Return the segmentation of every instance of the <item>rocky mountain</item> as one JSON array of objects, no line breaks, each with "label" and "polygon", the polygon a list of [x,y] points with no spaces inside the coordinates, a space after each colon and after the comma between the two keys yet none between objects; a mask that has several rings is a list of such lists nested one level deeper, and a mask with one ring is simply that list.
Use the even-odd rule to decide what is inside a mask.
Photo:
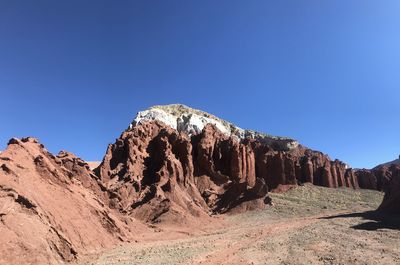
[{"label": "rocky mountain", "polygon": [[383,211],[399,212],[399,166],[383,166],[370,170],[353,170],[339,160],[332,160],[326,155],[303,146],[293,139],[273,136],[258,132],[243,129],[210,114],[181,105],[176,105],[156,106],[140,112],[133,121],[114,143],[109,145],[102,161],[93,171],[87,163],[70,153],[63,151],[56,156],[52,155],[35,138],[11,139],[7,149],[0,154],[0,246],[1,253],[0,264],[30,263],[37,264],[59,264],[76,260],[82,253],[87,254],[123,241],[132,240],[142,230],[148,229],[146,223],[163,223],[184,226],[200,226],[209,219],[211,215],[265,208],[270,205],[269,191],[284,191],[291,187],[306,183],[333,188],[344,187],[386,190],[385,200],[381,207]]},{"label": "rocky mountain", "polygon": [[299,144],[296,140],[285,137],[274,136],[247,129],[243,129],[227,121],[210,114],[203,111],[191,108],[182,104],[172,104],[168,105],[153,106],[146,110],[138,112],[137,116],[129,126],[130,129],[144,122],[157,120],[172,128],[177,130],[180,132],[184,132],[190,136],[201,133],[204,127],[208,124],[214,125],[219,131],[228,136],[231,136],[239,140],[248,139],[254,139],[267,144],[276,146],[278,148],[284,150],[288,150],[296,148]]},{"label": "rocky mountain", "polygon": [[[210,114],[181,105],[155,106],[139,113],[129,127],[114,144],[109,145],[103,161],[95,171],[102,182],[112,192],[111,207],[130,214],[144,221],[156,221],[173,214],[176,219],[183,212],[196,216],[213,213],[222,213],[233,210],[265,207],[265,202],[268,202],[267,191],[285,189],[285,187],[307,182],[326,187],[344,187],[359,188],[359,180],[354,170],[348,168],[346,164],[338,160],[331,161],[328,155],[306,148],[293,139],[271,136],[261,133],[243,129]],[[367,183],[362,182],[364,188],[375,188]]]}]

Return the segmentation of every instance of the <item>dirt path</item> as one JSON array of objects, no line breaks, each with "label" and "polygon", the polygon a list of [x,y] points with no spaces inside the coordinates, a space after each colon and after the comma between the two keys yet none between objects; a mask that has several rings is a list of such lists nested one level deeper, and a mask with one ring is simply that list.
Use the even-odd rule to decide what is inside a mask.
[{"label": "dirt path", "polygon": [[[196,257],[196,261],[187,263],[190,264],[248,264],[248,262],[241,257],[237,255],[244,246],[251,248],[258,244],[262,240],[266,237],[270,237],[274,235],[285,235],[288,231],[301,228],[309,225],[318,221],[320,218],[329,216],[333,214],[338,214],[344,212],[333,212],[328,215],[320,215],[322,214],[300,218],[295,218],[279,222],[271,223],[267,222],[263,226],[255,228],[251,227],[242,227],[236,230],[232,238],[223,238],[214,243],[219,247],[216,251],[212,251]],[[237,238],[242,238],[238,241],[234,240]]]},{"label": "dirt path", "polygon": [[373,219],[368,212],[376,208],[382,198],[382,194],[371,191],[358,191],[342,189],[337,190],[306,186],[283,194],[272,194],[275,206],[265,210],[249,212],[241,214],[216,218],[216,228],[197,234],[174,233],[167,229],[151,236],[152,240],[147,240],[137,243],[125,245],[104,253],[97,258],[85,263],[93,265],[170,264],[196,265],[205,264],[322,264],[400,264],[400,220],[390,224]]}]

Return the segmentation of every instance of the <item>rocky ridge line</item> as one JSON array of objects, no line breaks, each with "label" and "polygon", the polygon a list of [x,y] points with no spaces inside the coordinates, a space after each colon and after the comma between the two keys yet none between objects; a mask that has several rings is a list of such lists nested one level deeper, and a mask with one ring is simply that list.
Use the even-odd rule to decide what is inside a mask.
[{"label": "rocky ridge line", "polygon": [[354,170],[347,168],[346,164],[338,160],[331,161],[327,155],[299,145],[295,148],[281,150],[280,146],[249,138],[242,139],[222,132],[216,125],[206,124],[200,133],[187,134],[172,127],[157,119],[152,120],[141,120],[124,132],[115,143],[109,146],[102,162],[95,171],[106,187],[114,193],[110,206],[146,221],[159,221],[165,216],[186,212],[193,216],[199,216],[205,213],[219,213],[246,209],[263,208],[268,200],[267,193],[271,190],[277,190],[307,182],[331,188],[344,187],[359,188],[359,180]]},{"label": "rocky ridge line", "polygon": [[169,105],[161,105],[150,107],[149,109],[139,112],[128,128],[131,128],[144,122],[158,120],[178,131],[187,133],[189,136],[201,133],[202,129],[208,124],[214,124],[224,135],[236,137],[241,140],[246,139],[254,139],[270,145],[275,145],[277,149],[288,150],[296,148],[299,143],[294,139],[269,135],[251,130],[243,129],[227,121],[210,114],[203,111],[191,108],[182,104],[171,104]]}]

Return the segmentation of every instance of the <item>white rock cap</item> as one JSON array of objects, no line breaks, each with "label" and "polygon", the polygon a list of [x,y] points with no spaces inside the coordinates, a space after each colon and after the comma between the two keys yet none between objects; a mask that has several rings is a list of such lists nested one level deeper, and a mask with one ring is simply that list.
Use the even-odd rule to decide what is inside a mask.
[{"label": "white rock cap", "polygon": [[247,138],[259,140],[268,144],[273,144],[283,149],[288,150],[296,148],[299,145],[297,141],[289,138],[272,136],[262,133],[250,130],[245,130],[229,122],[219,118],[211,114],[191,108],[182,104],[173,104],[167,105],[153,106],[146,110],[138,112],[136,117],[130,125],[129,128],[133,127],[144,122],[156,120],[160,121],[178,131],[187,133],[189,136],[201,133],[206,124],[213,124],[223,133],[229,136],[237,137],[239,139],[243,139]]}]

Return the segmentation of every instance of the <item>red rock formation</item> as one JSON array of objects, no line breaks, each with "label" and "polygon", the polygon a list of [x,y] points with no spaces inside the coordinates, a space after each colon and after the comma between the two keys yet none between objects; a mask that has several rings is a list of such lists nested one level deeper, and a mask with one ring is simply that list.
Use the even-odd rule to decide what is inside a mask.
[{"label": "red rock formation", "polygon": [[387,182],[384,186],[383,190],[385,191],[385,195],[383,201],[378,210],[385,212],[391,213],[400,214],[400,165],[396,164],[392,164],[389,168],[385,166],[380,167],[380,173],[386,171]]},{"label": "red rock formation", "polygon": [[[109,146],[102,163],[96,171],[102,181],[110,193],[110,206],[142,220],[155,222],[162,215],[166,213],[175,213],[185,215],[189,213],[194,216],[203,216],[208,214],[208,208],[197,188],[194,181],[194,169],[192,155],[192,146],[187,135],[178,133],[177,131],[158,122],[153,122],[137,126],[128,131],[124,132],[115,144]],[[209,169],[205,164],[204,171]]]},{"label": "red rock formation", "polygon": [[340,187],[386,189],[386,197],[380,209],[386,211],[399,212],[399,195],[400,169],[396,167],[380,167],[370,171],[354,171],[338,160],[331,161],[327,155],[299,146],[289,150],[253,139],[241,139],[223,134],[213,125],[207,124],[201,133],[191,136],[179,132],[158,121],[143,122],[122,133],[115,143],[108,146],[106,155],[94,174],[86,163],[72,154],[64,151],[55,156],[49,153],[33,138],[11,140],[6,150],[0,154],[0,249],[7,264],[36,263],[56,264],[75,260],[79,254],[95,251],[132,237],[131,230],[137,231],[138,225],[133,226],[135,218],[148,222],[171,221],[177,224],[199,224],[208,218],[210,213],[221,213],[260,208],[271,202],[267,195],[269,190],[283,191],[300,183],[308,182],[318,185],[335,188]]},{"label": "red rock formation", "polygon": [[229,136],[219,131],[215,125],[207,124],[200,133],[190,136],[169,127],[158,120],[140,123],[123,132],[114,144],[109,145],[102,163],[92,172],[87,163],[70,153],[63,151],[56,156],[51,154],[34,138],[12,139],[5,151],[0,153],[0,250],[3,254],[1,261],[8,264],[34,263],[41,264],[56,264],[75,260],[79,254],[98,250],[132,238],[132,232],[144,228],[134,222],[135,218],[147,222],[171,221],[177,224],[201,224],[210,214],[261,208],[270,202],[267,193],[272,190],[283,191],[300,183],[309,182],[317,185],[334,188],[341,187],[380,189],[386,190],[385,200],[380,207],[381,211],[399,212],[400,167],[396,166],[354,171],[338,160],[331,161],[327,155],[299,146],[289,149],[287,144],[273,144],[273,138],[268,141],[261,141],[255,137],[240,140],[235,136]]},{"label": "red rock formation", "polygon": [[386,164],[380,165],[370,170],[364,169],[356,171],[356,175],[360,184],[360,188],[379,190],[385,192],[385,196],[383,201],[379,208],[379,210],[386,212],[395,213],[400,213],[400,165],[395,163],[394,163],[389,166]]},{"label": "red rock formation", "polygon": [[358,180],[360,187],[361,188],[365,189],[369,189],[383,191],[385,188],[389,183],[392,177],[392,173],[391,169],[395,167],[390,167],[383,165],[382,165],[369,170],[367,169],[356,170],[355,174]]},{"label": "red rock formation", "polygon": [[378,190],[377,182],[377,178],[375,174],[370,170],[365,169],[361,169],[356,172],[358,179],[360,187],[364,189],[369,189]]},{"label": "red rock formation", "polygon": [[299,183],[309,182],[317,185],[334,188],[339,187],[347,187],[358,188],[358,180],[356,179],[352,170],[346,168],[345,164],[339,160],[331,161],[327,155],[300,146],[296,149],[289,151],[284,151],[274,150],[269,147],[263,146],[256,143],[254,145],[256,156],[256,162],[257,176],[265,179],[270,189],[274,189],[279,185],[291,185]]},{"label": "red rock formation", "polygon": [[289,151],[283,151],[254,139],[247,139],[240,141],[236,138],[225,135],[213,125],[209,124],[205,126],[201,133],[190,137],[171,128],[159,121],[150,121],[134,126],[122,134],[115,144],[109,146],[103,161],[95,171],[110,193],[110,206],[119,210],[146,221],[157,221],[163,214],[180,213],[184,212],[194,216],[201,216],[208,212],[223,213],[251,200],[260,207],[260,201],[264,201],[268,190],[272,190],[281,185],[294,185],[305,182],[328,187],[347,187],[358,188],[358,180],[353,170],[347,169],[345,164],[338,160],[332,161],[326,155],[300,146]]},{"label": "red rock formation", "polygon": [[256,181],[254,157],[253,151],[250,146],[243,145],[224,135],[212,126],[206,126],[202,133],[190,139],[186,134],[177,131],[155,120],[134,127],[130,130],[123,133],[114,145],[110,145],[103,161],[96,171],[100,178],[112,195],[110,199],[110,206],[119,210],[146,221],[157,221],[164,214],[177,214],[188,213],[196,217],[208,215],[211,209],[216,212],[224,212],[237,205],[239,201],[264,197],[267,190],[262,181]]},{"label": "red rock formation", "polygon": [[103,205],[102,201],[92,190],[99,191],[95,177],[88,169],[87,165],[83,161],[68,153],[62,153],[58,156],[54,156],[48,152],[34,138],[26,138],[21,140],[15,139],[10,140],[8,148],[0,154],[0,239],[1,264],[63,264],[67,261],[73,261],[83,252],[88,252],[98,250],[126,239],[129,232],[125,224],[117,217],[115,213]]}]

